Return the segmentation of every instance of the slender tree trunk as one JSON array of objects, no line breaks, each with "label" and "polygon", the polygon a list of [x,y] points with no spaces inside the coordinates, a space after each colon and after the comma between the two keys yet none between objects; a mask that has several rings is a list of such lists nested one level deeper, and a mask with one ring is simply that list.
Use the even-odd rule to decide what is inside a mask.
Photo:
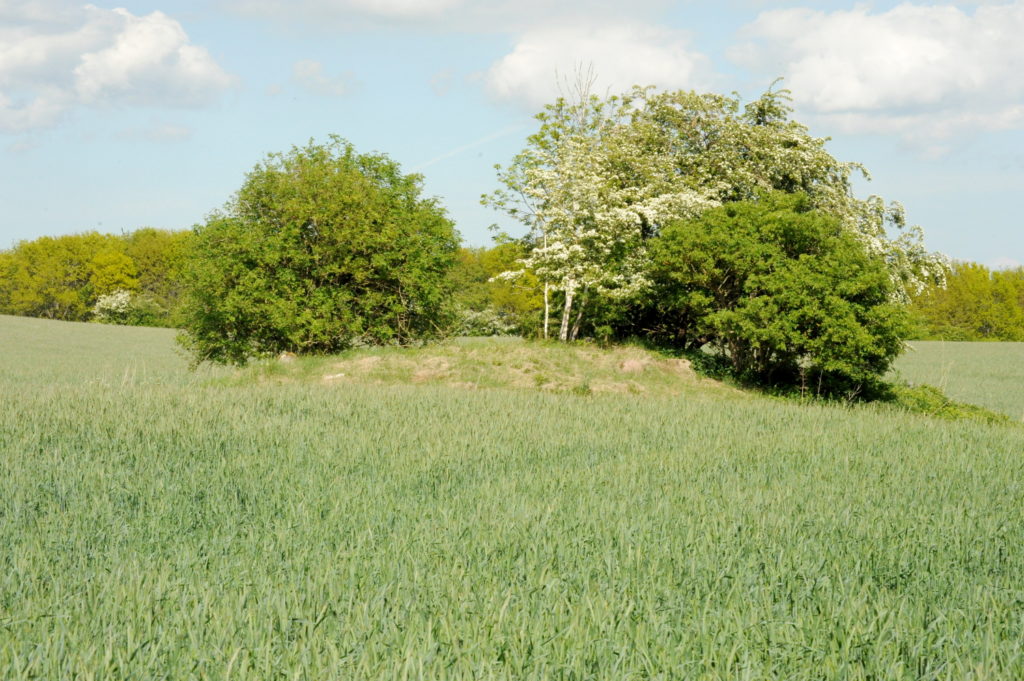
[{"label": "slender tree trunk", "polygon": [[575,290],[575,284],[571,281],[566,288],[565,293],[565,298],[560,328],[559,337],[562,342],[567,342],[569,339],[569,325],[571,317],[571,310],[574,298]]},{"label": "slender tree trunk", "polygon": [[[550,302],[549,294],[550,290],[550,284],[545,276],[544,289],[544,316],[543,337],[546,341],[549,336]],[[547,249],[547,229],[545,228],[543,236],[543,247]]]},{"label": "slender tree trunk", "polygon": [[575,321],[572,328],[570,336],[570,340],[575,341],[577,338],[580,327],[583,314],[587,301],[586,290],[580,300]]},{"label": "slender tree trunk", "polygon": [[546,340],[549,336],[550,303],[549,298],[549,294],[550,286],[549,282],[545,281],[544,286],[544,292],[543,296],[544,304],[543,337]]}]

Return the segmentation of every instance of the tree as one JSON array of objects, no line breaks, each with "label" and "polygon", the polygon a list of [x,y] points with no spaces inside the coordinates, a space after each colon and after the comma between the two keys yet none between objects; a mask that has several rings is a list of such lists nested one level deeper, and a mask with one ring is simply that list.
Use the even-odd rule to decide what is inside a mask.
[{"label": "tree", "polygon": [[497,277],[502,273],[516,268],[518,261],[526,254],[523,245],[518,241],[504,239],[491,248],[460,248],[451,275],[454,304],[458,315],[456,333],[463,335],[489,335],[513,333],[524,335],[536,334],[538,330],[538,312],[543,309],[542,286],[533,272],[526,271],[513,279]]},{"label": "tree", "polygon": [[709,211],[698,219],[672,223],[652,242],[651,303],[661,324],[650,335],[672,345],[694,348],[709,345],[728,361],[734,374],[752,381],[775,385],[810,384],[818,393],[856,393],[882,376],[901,350],[905,323],[903,306],[892,301],[893,284],[885,262],[845,228],[839,218],[815,209],[808,195],[774,192],[756,200],[732,202]]},{"label": "tree", "polygon": [[930,286],[913,298],[911,310],[919,326],[915,337],[955,341],[976,341],[985,340],[1024,341],[1024,267],[1014,270],[993,272],[983,265],[969,262],[959,262],[954,264],[944,284]]},{"label": "tree", "polygon": [[89,264],[89,282],[91,295],[97,298],[111,294],[116,291],[124,291],[131,292],[137,290],[139,286],[135,264],[129,256],[117,250],[107,249],[96,254]]},{"label": "tree", "polygon": [[853,195],[851,179],[855,174],[870,180],[869,174],[862,164],[837,161],[825,148],[829,138],[813,138],[805,125],[791,119],[790,91],[774,89],[777,82],[757,99],[742,107],[739,98],[680,91],[659,93],[651,88],[635,88],[630,100],[633,117],[631,132],[641,140],[635,145],[647,155],[666,155],[671,158],[677,180],[706,195],[716,206],[733,201],[752,200],[766,192],[806,193],[813,207],[834,216],[872,252],[885,260],[894,284],[893,296],[904,301],[930,283],[942,280],[949,264],[944,256],[926,250],[921,228],[907,225],[903,205],[873,195],[861,200]]},{"label": "tree", "polygon": [[515,157],[508,168],[497,167],[502,188],[483,198],[483,202],[507,213],[527,225],[534,243],[518,269],[511,270],[504,276],[513,278],[531,270],[544,282],[544,338],[548,336],[551,292],[563,295],[559,337],[563,342],[577,336],[588,297],[615,299],[633,296],[645,287],[643,243],[653,226],[670,217],[693,215],[712,204],[698,191],[672,180],[672,170],[664,155],[646,154],[633,135],[626,134],[631,114],[631,100],[614,97],[602,99],[591,93],[593,76],[578,77],[571,98],[561,97],[535,117],[542,123],[539,131],[528,138],[528,147]]},{"label": "tree", "polygon": [[144,227],[124,235],[121,240],[125,254],[132,259],[138,269],[138,290],[133,299],[133,306],[141,305],[152,310],[152,314],[137,317],[152,319],[155,324],[174,325],[182,292],[182,273],[187,242],[191,235],[191,231],[173,231]]},{"label": "tree", "polygon": [[311,143],[283,154],[271,154],[253,169],[226,208],[195,229],[189,242],[185,278],[185,333],[181,340],[198,361],[243,363],[250,357],[290,351],[301,353],[335,353],[358,343],[405,343],[432,335],[441,329],[447,297],[446,278],[457,248],[457,233],[435,200],[421,198],[421,176],[401,174],[398,164],[380,154],[358,154],[347,141],[333,135],[326,144]]},{"label": "tree", "polygon": [[572,98],[560,98],[537,116],[541,126],[507,168],[498,167],[501,187],[483,200],[526,224],[532,247],[513,276],[526,269],[534,271],[551,291],[562,295],[561,340],[575,337],[584,310],[577,310],[575,322],[569,323],[577,297],[608,301],[636,299],[649,285],[647,244],[668,221],[692,218],[728,202],[751,200],[765,192],[805,193],[814,207],[832,215],[871,252],[883,260],[893,281],[892,296],[903,301],[928,282],[941,278],[945,270],[945,258],[925,251],[920,228],[907,228],[902,207],[873,196],[862,200],[852,196],[852,174],[867,172],[857,164],[839,162],[825,150],[826,139],[812,137],[805,126],[790,119],[789,91],[772,89],[744,107],[738,97],[636,88],[625,95],[600,98],[590,93],[588,80],[581,80]]},{"label": "tree", "polygon": [[96,298],[93,288],[95,271],[94,262],[99,254],[117,251],[117,237],[90,232],[82,234],[40,238],[32,241],[21,241],[6,256],[5,273],[0,281],[5,290],[0,296],[4,306],[3,311],[12,314],[73,321],[86,319]]}]

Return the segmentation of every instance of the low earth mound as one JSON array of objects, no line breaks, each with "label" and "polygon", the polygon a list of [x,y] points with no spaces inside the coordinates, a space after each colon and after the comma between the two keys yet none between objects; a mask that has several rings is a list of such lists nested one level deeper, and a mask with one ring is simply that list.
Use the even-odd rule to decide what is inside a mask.
[{"label": "low earth mound", "polygon": [[717,381],[698,376],[687,359],[668,357],[635,346],[599,347],[523,341],[515,338],[464,338],[417,348],[366,348],[333,357],[281,357],[242,371],[240,376],[273,381],[317,381],[331,385],[364,384],[431,384],[471,390],[494,388],[521,389],[588,394],[680,395],[686,393],[741,394],[736,390]]}]

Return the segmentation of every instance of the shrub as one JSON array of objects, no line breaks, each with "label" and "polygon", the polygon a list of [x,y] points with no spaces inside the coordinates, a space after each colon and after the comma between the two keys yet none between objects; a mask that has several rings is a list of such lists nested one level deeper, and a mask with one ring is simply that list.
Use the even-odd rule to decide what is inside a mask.
[{"label": "shrub", "polygon": [[863,244],[834,218],[811,209],[806,195],[771,193],[756,201],[734,202],[708,212],[699,219],[670,224],[652,244],[652,294],[650,302],[658,322],[650,333],[658,341],[691,350],[707,345],[727,358],[734,375],[759,384],[806,387],[818,394],[858,394],[884,374],[901,350],[906,317],[902,307],[892,302],[894,288],[884,261],[869,254]]},{"label": "shrub", "polygon": [[333,135],[327,144],[310,144],[283,154],[271,154],[248,175],[244,184],[225,209],[194,230],[185,267],[184,343],[197,360],[241,364],[251,357],[283,353],[333,353],[358,344],[406,343],[435,334],[446,325],[447,277],[458,243],[454,227],[434,200],[421,198],[421,176],[401,174],[398,164],[380,154],[358,154],[349,143]]}]

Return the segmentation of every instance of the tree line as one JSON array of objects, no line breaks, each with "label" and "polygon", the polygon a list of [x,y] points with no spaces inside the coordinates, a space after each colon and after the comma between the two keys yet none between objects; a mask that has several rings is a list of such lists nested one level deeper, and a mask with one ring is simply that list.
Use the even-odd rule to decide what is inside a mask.
[{"label": "tree line", "polygon": [[[123,235],[83,233],[20,242],[11,249],[0,251],[0,314],[40,317],[69,321],[97,321],[130,325],[179,327],[183,262],[191,231],[169,231],[145,227]],[[963,261],[952,263],[944,281],[926,286],[910,300],[907,339],[959,341],[1024,341],[1024,268],[993,270],[981,264]],[[527,251],[519,241],[505,238],[492,247],[458,247],[449,276],[452,308],[450,334],[465,336],[517,335],[538,338],[541,334],[544,286],[533,273],[510,280],[499,276],[515,268]],[[101,298],[119,304],[111,310],[96,309]],[[598,323],[588,329],[592,338],[603,329]],[[601,340],[609,340],[606,327]]]},{"label": "tree line", "polygon": [[[180,339],[198,361],[237,363],[282,352],[331,353],[364,344],[406,344],[444,335],[520,334],[563,341],[632,339],[709,358],[745,380],[772,385],[812,385],[821,393],[857,393],[884,374],[909,334],[945,337],[968,327],[983,337],[1015,338],[1020,321],[1019,277],[955,264],[925,249],[921,229],[906,224],[900,204],[853,195],[851,178],[866,169],[834,158],[791,114],[788,91],[771,89],[747,105],[734,96],[637,88],[620,95],[597,97],[581,77],[572,92],[538,113],[538,129],[507,166],[497,166],[499,188],[481,199],[526,226],[523,238],[499,235],[493,248],[466,249],[440,203],[422,194],[422,176],[404,173],[387,155],[361,153],[339,136],[265,157],[223,207],[187,233],[144,229],[117,237],[93,233],[23,242],[0,254],[0,312],[68,319],[175,325],[185,330]],[[964,306],[971,295],[998,302]]]},{"label": "tree line", "polygon": [[10,250],[0,251],[0,313],[70,321],[107,321],[117,323],[158,326],[175,326],[180,322],[179,309],[189,232],[164,230],[146,227],[122,235],[100,234],[95,231],[19,242]]}]

